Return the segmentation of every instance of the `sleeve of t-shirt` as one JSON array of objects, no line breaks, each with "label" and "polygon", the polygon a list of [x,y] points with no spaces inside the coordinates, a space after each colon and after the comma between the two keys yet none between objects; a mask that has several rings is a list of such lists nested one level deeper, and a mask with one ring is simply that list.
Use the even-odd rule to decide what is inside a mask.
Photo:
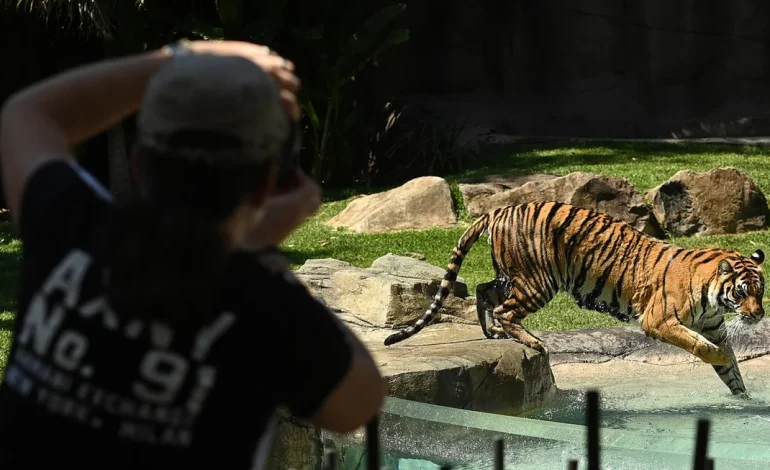
[{"label": "sleeve of t-shirt", "polygon": [[61,159],[52,161],[41,166],[30,176],[24,188],[20,208],[18,231],[26,250],[31,253],[52,248],[56,243],[71,244],[73,238],[87,227],[88,217],[97,205],[111,199],[109,192],[89,173],[72,160]]},{"label": "sleeve of t-shirt", "polygon": [[280,353],[275,359],[280,362],[277,369],[279,376],[275,378],[276,401],[290,410],[292,414],[301,418],[310,418],[319,410],[327,398],[346,375],[350,367],[352,359],[352,347],[348,341],[343,325],[336,315],[314,298],[306,288],[296,280],[292,273],[287,271],[270,287],[271,297],[281,299],[280,305],[272,309],[272,326],[274,326]]}]

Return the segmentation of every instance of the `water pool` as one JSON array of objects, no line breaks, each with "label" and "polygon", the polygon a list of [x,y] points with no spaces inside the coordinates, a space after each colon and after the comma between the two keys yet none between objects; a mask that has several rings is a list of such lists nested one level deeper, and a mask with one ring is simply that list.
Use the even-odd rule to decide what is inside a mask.
[{"label": "water pool", "polygon": [[[393,469],[436,469],[447,462],[457,469],[492,469],[493,439],[500,437],[505,441],[507,470],[565,470],[570,459],[581,460],[581,469],[585,468],[585,389],[599,389],[601,394],[601,469],[606,470],[680,470],[692,468],[697,420],[707,416],[711,421],[709,456],[714,458],[716,470],[749,470],[770,469],[770,357],[766,356],[741,363],[744,379],[751,396],[748,400],[733,397],[708,365],[695,363],[667,366],[631,363],[619,361],[603,364],[561,364],[553,367],[556,382],[562,390],[549,406],[515,417],[469,411],[391,398],[387,400],[382,413],[380,434],[384,466]],[[344,469],[364,469],[366,460],[362,455],[363,434],[342,437],[328,435],[340,449]]]},{"label": "water pool", "polygon": [[[442,464],[450,464],[459,469],[492,469],[493,440],[498,437],[505,439],[506,469],[536,470],[566,469],[568,460],[579,459],[585,465],[585,429],[582,425],[584,405],[581,392],[564,394],[552,407],[529,414],[529,418],[504,416],[449,408],[392,398],[388,398],[382,414],[380,434],[384,466],[393,469],[436,469]],[[674,407],[641,413],[613,411],[611,403],[603,402],[601,439],[602,443],[602,469],[613,470],[655,469],[660,470],[679,470],[691,468],[697,418],[705,413],[713,419],[709,455],[715,459],[715,469],[770,469],[770,446],[766,442],[769,421],[759,414],[761,402],[751,402],[742,408],[704,409],[700,412],[692,408],[682,409]],[[366,460],[363,456],[363,433],[345,437],[326,435],[340,451],[340,468],[364,470]]]}]

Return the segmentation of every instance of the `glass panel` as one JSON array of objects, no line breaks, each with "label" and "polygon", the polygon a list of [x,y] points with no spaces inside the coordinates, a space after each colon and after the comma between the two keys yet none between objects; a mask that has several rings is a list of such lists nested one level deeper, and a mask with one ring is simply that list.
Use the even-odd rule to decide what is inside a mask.
[{"label": "glass panel", "polygon": [[[495,438],[503,438],[505,442],[507,469],[566,469],[568,460],[577,459],[585,465],[585,428],[580,425],[506,416],[455,409],[388,397],[381,416],[380,437],[383,465],[393,469],[434,469],[441,464],[452,464],[454,468],[483,469],[492,468],[493,442]],[[687,433],[675,434],[607,428],[601,429],[602,469],[630,470],[634,469],[679,470],[692,467],[697,416],[691,416],[691,423]],[[770,446],[759,444],[754,440],[743,442],[733,439],[721,440],[713,431],[708,452],[719,470],[730,469],[751,470],[770,467]],[[349,436],[340,436],[324,433],[324,438],[332,440],[340,450],[340,469],[366,469],[366,460],[362,450],[364,434],[360,432]]]}]

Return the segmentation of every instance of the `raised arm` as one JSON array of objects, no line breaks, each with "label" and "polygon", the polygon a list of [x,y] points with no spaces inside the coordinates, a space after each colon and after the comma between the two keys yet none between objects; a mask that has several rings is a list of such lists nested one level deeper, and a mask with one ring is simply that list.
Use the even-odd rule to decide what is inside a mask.
[{"label": "raised arm", "polygon": [[[106,60],[72,69],[27,87],[9,98],[0,112],[0,162],[6,199],[13,217],[17,223],[21,196],[28,180],[38,167],[52,160],[71,158],[70,149],[75,145],[109,128],[138,110],[150,77],[170,59],[167,48],[126,57]],[[296,118],[299,113],[294,94],[300,82],[293,74],[293,64],[276,55],[272,55],[268,48],[248,43],[227,41],[193,41],[187,46],[194,53],[234,54],[246,57],[262,67],[277,79],[282,88],[282,100]]]}]

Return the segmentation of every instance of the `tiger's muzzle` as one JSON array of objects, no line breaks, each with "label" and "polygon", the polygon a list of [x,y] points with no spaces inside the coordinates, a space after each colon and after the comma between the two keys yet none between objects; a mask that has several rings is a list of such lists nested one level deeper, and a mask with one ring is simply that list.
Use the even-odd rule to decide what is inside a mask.
[{"label": "tiger's muzzle", "polygon": [[765,312],[763,307],[761,303],[751,298],[747,298],[741,306],[738,311],[738,312],[745,321],[752,323],[756,323],[762,320],[765,316]]}]

